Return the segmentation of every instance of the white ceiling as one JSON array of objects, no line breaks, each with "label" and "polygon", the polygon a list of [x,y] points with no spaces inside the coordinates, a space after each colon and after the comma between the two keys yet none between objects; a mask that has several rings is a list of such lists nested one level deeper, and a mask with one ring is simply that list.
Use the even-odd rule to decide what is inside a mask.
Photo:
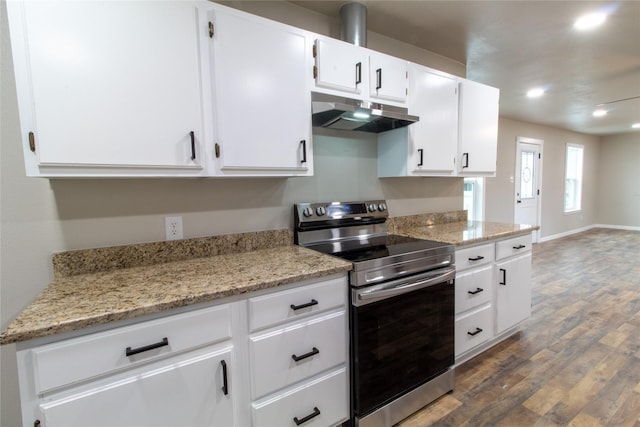
[{"label": "white ceiling", "polygon": [[[442,1],[365,0],[360,2],[367,6],[367,26],[369,30],[406,42],[466,64],[467,78],[501,88],[500,111],[501,116],[589,134],[604,135],[640,131],[631,129],[631,124],[640,122],[640,1],[602,2],[598,1]],[[611,12],[604,24],[595,30],[580,33],[572,27],[577,16],[604,8]],[[298,5],[338,19],[340,6],[346,1],[293,1]],[[526,97],[526,91],[535,86],[543,86],[548,91],[542,98],[532,99]],[[610,113],[598,119],[591,114],[600,103]]]}]

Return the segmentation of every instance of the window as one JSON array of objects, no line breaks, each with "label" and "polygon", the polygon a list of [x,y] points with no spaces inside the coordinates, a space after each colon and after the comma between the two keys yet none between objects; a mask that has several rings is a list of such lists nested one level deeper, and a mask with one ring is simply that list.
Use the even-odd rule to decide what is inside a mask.
[{"label": "window", "polygon": [[579,211],[581,208],[581,198],[583,167],[583,156],[584,146],[573,144],[567,144],[566,152],[565,185],[564,213]]},{"label": "window", "polygon": [[483,191],[484,178],[464,178],[463,209],[467,211],[467,216],[468,220],[483,221],[483,211],[484,189]]}]

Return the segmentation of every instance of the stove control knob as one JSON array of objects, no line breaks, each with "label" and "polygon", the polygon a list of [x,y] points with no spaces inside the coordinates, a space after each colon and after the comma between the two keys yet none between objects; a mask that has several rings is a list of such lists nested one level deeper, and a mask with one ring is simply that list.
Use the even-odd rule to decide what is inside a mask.
[{"label": "stove control knob", "polygon": [[313,215],[313,211],[312,208],[308,207],[303,210],[303,215],[306,217],[311,217]]},{"label": "stove control knob", "polygon": [[368,207],[369,211],[371,212],[375,212],[377,210],[377,206],[374,204],[370,204]]},{"label": "stove control knob", "polygon": [[382,203],[381,202],[378,206],[378,210],[382,212],[386,210],[387,208],[386,204]]},{"label": "stove control knob", "polygon": [[321,206],[316,209],[316,214],[319,216],[324,216],[326,212],[326,208]]}]

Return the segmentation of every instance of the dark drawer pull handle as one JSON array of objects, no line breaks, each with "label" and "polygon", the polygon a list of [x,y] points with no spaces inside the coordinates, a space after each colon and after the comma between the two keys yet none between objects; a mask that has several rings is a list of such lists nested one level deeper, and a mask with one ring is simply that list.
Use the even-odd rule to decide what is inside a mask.
[{"label": "dark drawer pull handle", "polygon": [[306,422],[319,415],[320,415],[320,410],[316,407],[314,407],[314,411],[310,414],[301,419],[299,419],[296,417],[293,418],[293,422],[294,421],[296,425],[300,425]]},{"label": "dark drawer pull handle", "polygon": [[355,66],[356,73],[355,80],[356,85],[361,83],[361,74],[362,64],[361,62],[357,62]]},{"label": "dark drawer pull handle", "polygon": [[475,291],[468,291],[469,294],[473,295],[483,292],[483,289],[478,287]]},{"label": "dark drawer pull handle", "polygon": [[478,261],[484,259],[484,257],[482,256],[475,256],[477,257],[469,258],[467,259],[470,261]]},{"label": "dark drawer pull handle", "polygon": [[194,131],[190,131],[191,152],[191,160],[195,160],[196,159],[195,144],[195,136]]},{"label": "dark drawer pull handle", "polygon": [[319,304],[318,303],[318,301],[314,299],[311,299],[311,301],[307,303],[299,305],[298,305],[291,304],[290,307],[292,310],[297,310],[305,308]]},{"label": "dark drawer pull handle", "polygon": [[468,168],[469,166],[469,153],[463,153],[464,163],[462,166],[462,168]]},{"label": "dark drawer pull handle", "polygon": [[504,269],[499,269],[499,271],[503,273],[503,280],[498,283],[501,285],[505,285],[506,287],[506,270]]},{"label": "dark drawer pull handle", "polygon": [[520,250],[518,249],[522,249],[526,247],[525,245],[520,245],[516,246],[513,246],[513,249]]},{"label": "dark drawer pull handle", "polygon": [[306,163],[307,161],[307,153],[306,144],[306,140],[301,140],[300,143],[302,146],[302,158],[300,162],[301,163]]},{"label": "dark drawer pull handle", "polygon": [[298,356],[297,356],[294,354],[291,356],[293,360],[297,362],[304,359],[308,358],[314,355],[319,354],[319,350],[315,347],[313,347],[311,351],[305,354]]},{"label": "dark drawer pull handle", "polygon": [[382,88],[382,69],[380,68],[376,70],[376,90],[378,90]]},{"label": "dark drawer pull handle", "polygon": [[144,352],[165,346],[169,346],[168,338],[164,337],[161,342],[156,343],[141,347],[134,349],[130,348],[132,347],[127,347],[125,353],[127,357]]},{"label": "dark drawer pull handle", "polygon": [[483,330],[483,329],[476,327],[476,330],[473,332],[467,332],[469,336],[474,336],[484,331]]},{"label": "dark drawer pull handle", "polygon": [[221,360],[222,371],[223,377],[223,383],[222,390],[224,394],[224,395],[228,395],[228,384],[227,369],[227,365],[225,361],[226,360]]},{"label": "dark drawer pull handle", "polygon": [[418,149],[419,157],[419,161],[417,165],[418,166],[423,166],[423,153],[424,149]]}]

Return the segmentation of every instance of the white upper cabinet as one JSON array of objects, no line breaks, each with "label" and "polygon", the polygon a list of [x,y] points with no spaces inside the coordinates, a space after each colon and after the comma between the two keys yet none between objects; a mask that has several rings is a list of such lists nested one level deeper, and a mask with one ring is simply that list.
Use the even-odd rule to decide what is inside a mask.
[{"label": "white upper cabinet", "polygon": [[420,120],[404,129],[400,129],[378,135],[378,173],[379,177],[402,176],[455,176],[455,160],[457,149],[458,127],[458,81],[452,76],[448,76],[422,66],[409,64],[409,89],[408,108],[409,114],[418,116]]},{"label": "white upper cabinet", "polygon": [[397,106],[405,106],[407,95],[407,72],[408,62],[404,60],[373,51],[369,49],[338,40],[326,38],[319,38],[315,40],[313,53],[315,60],[314,74],[315,80],[314,91],[343,96],[360,100],[384,103]]},{"label": "white upper cabinet", "polygon": [[315,65],[314,71],[316,87],[336,90],[358,95],[364,95],[363,88],[368,86],[368,75],[367,71],[368,63],[368,56],[365,49],[348,43],[335,40],[319,39],[315,41],[314,49]]},{"label": "white upper cabinet", "polygon": [[11,1],[7,3],[25,159],[28,176],[118,176],[203,175],[203,107],[197,27],[197,8],[194,2],[173,1],[153,2],[128,1],[120,2]]},{"label": "white upper cabinet", "polygon": [[457,159],[458,171],[460,175],[485,176],[495,176],[496,166],[499,104],[499,90],[495,88],[467,80],[461,80],[460,85],[459,130],[459,142]]},{"label": "white upper cabinet", "polygon": [[390,101],[405,102],[407,98],[408,66],[408,62],[391,56],[376,53],[372,53],[369,58],[369,93],[372,99],[377,99],[383,101]]},{"label": "white upper cabinet", "polygon": [[311,101],[309,76],[312,71],[311,44],[307,42],[306,34],[301,30],[221,6],[212,4],[209,14],[212,85],[214,105],[213,117],[214,160],[216,164],[216,175],[313,175],[311,129]]}]

